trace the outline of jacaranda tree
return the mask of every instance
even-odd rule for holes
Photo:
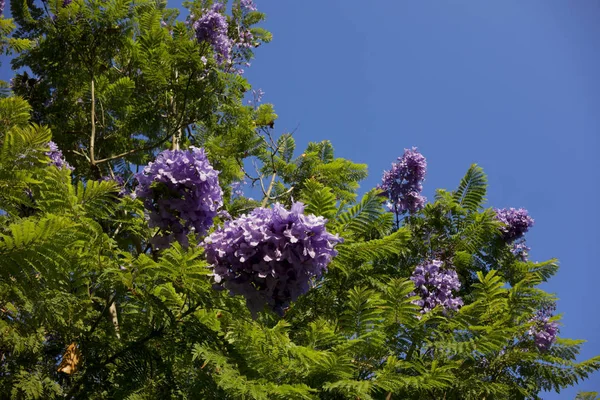
[[[539,399],[544,391],[559,391],[578,382],[600,368],[600,357],[578,362],[577,356],[584,341],[560,337],[560,316],[555,314],[556,297],[538,287],[557,273],[557,260],[529,261],[526,234],[535,222],[524,209],[497,209],[486,207],[487,178],[479,166],[472,165],[454,190],[440,190],[429,200],[422,195],[427,169],[425,154],[398,142],[398,156],[378,187],[358,196],[358,183],[367,176],[366,166],[335,157],[331,142],[310,143],[303,152],[296,151],[293,133],[277,132],[275,111],[243,77],[256,47],[272,38],[259,24],[265,17],[251,0],[186,2],[187,19],[157,0],[15,0],[10,3],[13,19],[0,18],[0,43],[19,73],[6,85],[0,105],[0,398],[36,399]],[[245,196],[244,185],[251,185],[262,195],[257,201]],[[579,399],[596,398],[594,393],[580,393]]]

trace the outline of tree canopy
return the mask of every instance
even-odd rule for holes
[[[0,44],[18,72],[10,82],[3,82],[0,110],[0,397],[19,399],[131,399],[540,399],[544,391],[557,391],[576,384],[600,368],[600,356],[582,361],[577,358],[584,341],[559,337],[560,315],[555,315],[556,296],[539,288],[557,272],[558,260],[530,261],[525,236],[535,222],[525,209],[497,209],[486,205],[487,178],[481,167],[472,165],[453,190],[438,189],[433,200],[422,197],[427,168],[426,155],[399,142],[399,156],[378,187],[359,193],[359,184],[367,175],[367,166],[334,156],[334,145],[326,139],[297,152],[293,132],[277,132],[275,108],[243,77],[257,47],[269,42],[272,35],[260,26],[265,17],[251,0],[185,2],[189,15],[184,19],[163,0],[12,0],[12,19],[0,18]],[[244,195],[248,184],[263,195],[258,201]],[[597,399],[596,393],[579,393],[581,399]]]

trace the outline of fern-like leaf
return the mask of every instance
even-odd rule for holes
[[[487,190],[487,178],[482,168],[475,164],[473,164],[462,179],[459,186],[453,194],[454,200],[461,206],[470,211],[474,212],[480,209],[486,200],[485,197]]]
[[[313,179],[310,179],[305,182],[304,187],[301,192],[301,201],[305,203],[307,213],[323,216],[327,218],[332,218],[335,214],[337,210],[336,207],[336,199],[330,188],[325,187],[325,186]]]

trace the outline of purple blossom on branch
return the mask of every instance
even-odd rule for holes
[[[193,23],[193,27],[196,33],[196,37],[199,42],[206,42],[211,45],[215,53],[216,61],[222,64],[231,62],[231,50],[234,42],[228,36],[228,24],[225,16],[220,13],[224,9],[224,5],[220,3],[214,3],[211,8],[205,11],[200,18]]]
[[[327,232],[325,226],[327,219],[304,213],[304,205],[298,202],[293,204],[289,212],[282,205],[276,204],[271,208],[256,208],[249,214],[245,214],[234,220],[225,222],[224,226],[207,237],[204,242],[207,260],[213,270],[216,287],[229,290],[231,295],[241,295],[245,297],[248,306],[253,315],[267,306],[281,315],[287,305],[309,290],[311,280],[320,277],[332,259],[337,253],[333,247],[343,239]]]
[[[414,303],[418,305],[422,308],[422,313],[429,312],[439,304],[446,309],[456,310],[463,305],[462,298],[454,296],[453,291],[459,290],[461,285],[456,271],[450,268],[443,269],[443,262],[439,260],[432,260],[418,266],[414,270],[411,278],[416,288],[416,294],[422,298]]]
[[[512,254],[518,258],[519,260],[524,262],[528,261],[528,254],[531,249],[527,246],[524,240],[522,240],[513,243],[511,249]]]
[[[136,197],[143,199],[145,207],[149,214],[149,226],[160,228],[162,232],[155,239],[155,244],[160,247],[175,239],[185,246],[188,244],[187,234],[193,232],[198,235],[202,235],[206,233],[219,209],[223,205],[222,196],[222,191],[218,181],[218,171],[214,170],[207,158],[204,149],[191,147],[187,150],[166,150],[159,154],[154,162],[149,163],[142,172],[136,175],[139,184],[136,190]]]
[[[503,239],[508,242],[511,242],[524,236],[524,235],[534,223],[534,220],[528,215],[528,211],[522,208],[518,209],[513,208],[497,209],[493,209],[496,213],[496,219],[505,225],[500,228],[503,235]]]
[[[3,13],[5,6],[5,0],[0,0],[0,18],[3,14]]]
[[[71,170],[75,169],[65,161],[62,152],[54,142],[50,141],[47,146],[49,147],[50,151],[44,153],[50,158],[49,165],[53,165],[60,169],[65,168]]]
[[[386,194],[393,206],[395,211],[399,214],[407,212],[413,213],[423,208],[426,200],[421,194],[423,188],[422,183],[425,177],[427,168],[427,163],[425,157],[414,148],[410,149],[405,149],[403,156],[398,157],[398,161],[392,164],[392,169],[388,171],[384,171],[382,182],[379,186]]]
[[[531,321],[533,324],[527,333],[534,338],[534,341],[539,350],[544,351],[548,350],[555,341],[558,333],[558,323],[549,321],[556,307],[555,305],[551,305],[545,307],[538,311]]]
[[[254,4],[253,0],[241,0],[240,3],[242,10],[249,11],[256,11],[257,9],[256,5]]]
[[[248,99],[248,104],[257,107],[258,105],[261,101],[265,93],[262,89],[258,88],[260,89],[252,89],[252,97],[249,101]]]
[[[235,41],[236,46],[243,48],[249,48],[254,47],[255,43],[254,42],[254,37],[252,33],[248,30],[244,30],[239,33],[239,36],[236,42]]]

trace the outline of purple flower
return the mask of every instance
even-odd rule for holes
[[[532,325],[527,333],[534,338],[534,341],[539,350],[544,351],[548,350],[555,341],[558,333],[558,323],[549,321],[555,309],[557,307],[553,304],[542,308],[537,312],[535,316],[531,319]]]
[[[71,4],[72,0],[63,0],[63,5],[62,3],[63,7],[69,6],[67,5]]]
[[[225,210],[220,210],[217,214],[217,216],[223,219],[231,220],[232,218],[232,216]]]
[[[252,93],[252,99],[248,100],[248,104],[255,106],[257,106],[261,101],[265,93],[261,88],[254,90],[253,88]]]
[[[71,170],[75,169],[67,163],[64,159],[62,152],[54,142],[51,141],[47,143],[50,150],[44,154],[49,157],[50,161],[48,165],[53,165],[60,169],[65,168]]]
[[[528,214],[527,210],[522,208],[518,209],[513,208],[505,209],[495,209],[496,215],[496,219],[503,223],[505,225],[500,228],[502,232],[504,241],[511,242],[522,237],[533,225],[534,221]]]
[[[243,186],[247,185],[247,181],[243,180],[244,181],[239,181],[233,182],[230,186],[232,190],[232,197],[239,197],[243,196],[244,193]]]
[[[256,5],[254,4],[253,0],[241,0],[240,4],[242,9],[246,11],[256,11],[257,9]]]
[[[394,212],[394,206],[390,201],[386,201],[384,205],[385,208],[390,212]]]
[[[514,242],[512,245],[511,250],[512,254],[516,256],[520,261],[527,262],[528,260],[528,253],[531,249],[527,246],[524,240],[520,240],[522,241]]]
[[[455,270],[450,268],[443,268],[443,262],[439,260],[432,260],[418,266],[414,270],[411,278],[416,288],[416,294],[422,298],[414,303],[418,305],[422,308],[422,314],[430,311],[438,305],[446,309],[456,310],[464,304],[460,297],[454,297],[453,291],[459,290],[461,285],[457,274]]]
[[[293,204],[290,211],[277,203],[271,209],[263,208],[256,208],[249,214],[245,214],[234,220],[225,222],[224,226],[207,237],[204,242],[207,260],[211,264],[217,288],[228,289],[231,295],[243,295],[253,315],[267,306],[281,315],[287,305],[309,290],[311,280],[320,277],[333,257],[338,253],[333,249],[342,239],[327,232],[325,228],[326,218],[304,214],[304,205],[298,202]]]
[[[249,48],[254,47],[255,43],[254,42],[254,38],[252,34],[249,30],[242,30],[244,31],[240,32],[239,36],[236,42],[235,41],[236,46],[240,47],[241,48]]]
[[[196,37],[199,42],[206,42],[210,44],[214,51],[217,62],[221,63],[229,63],[231,59],[232,40],[228,36],[228,25],[225,16],[220,13],[224,8],[223,4],[218,3],[214,3],[210,9],[206,10],[204,14],[197,20],[193,23],[193,27],[196,32]]]
[[[204,149],[191,147],[187,150],[165,150],[157,156],[156,160],[144,168],[143,172],[136,175],[139,184],[136,190],[136,197],[143,199],[145,207],[149,214],[149,226],[160,228],[162,232],[155,238],[155,244],[159,247],[163,247],[175,239],[186,247],[188,243],[187,234],[193,232],[198,235],[202,235],[206,233],[219,209],[223,205],[222,196],[222,191],[218,181],[218,171],[214,170],[207,158]]]
[[[399,157],[397,162],[393,163],[391,171],[384,171],[382,182],[379,186],[385,193],[390,201],[393,205],[395,211],[400,214],[407,212],[412,213],[416,212],[424,207],[426,199],[421,193],[423,188],[422,183],[425,178],[427,167],[427,163],[425,157],[414,148],[410,149],[405,149],[403,156]]]
[[[3,13],[5,6],[5,0],[0,0],[0,18],[3,14]]]

